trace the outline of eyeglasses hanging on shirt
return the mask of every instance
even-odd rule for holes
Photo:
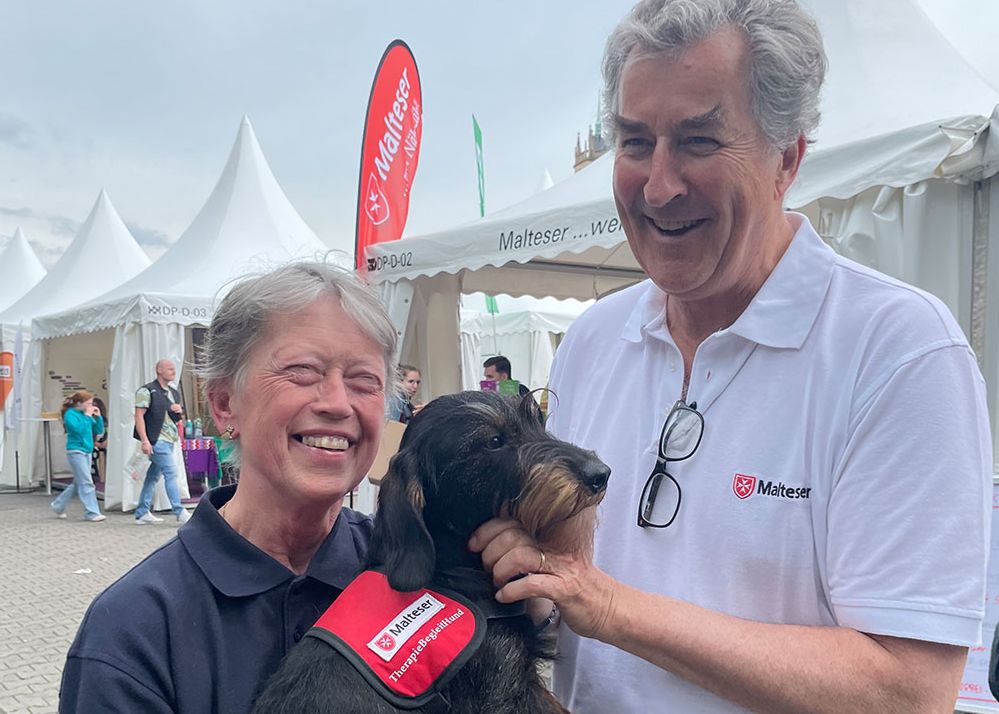
[[[696,401],[688,405],[681,399],[676,402],[666,417],[658,443],[658,451],[656,463],[644,487],[639,505],[637,522],[639,527],[665,528],[673,523],[679,511],[682,495],[679,483],[667,470],[667,464],[689,459],[698,448],[703,432],[703,416],[696,410]]]

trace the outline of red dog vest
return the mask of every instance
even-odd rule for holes
[[[319,619],[308,635],[322,640],[342,654],[387,701],[399,708],[413,709],[426,705],[478,649],[485,635],[486,619],[478,608],[465,598],[455,592],[424,589],[411,592],[398,592],[391,588],[385,575],[376,571],[364,571],[350,584]]]

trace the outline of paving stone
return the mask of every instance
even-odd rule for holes
[[[60,678],[67,652],[88,605],[96,595],[175,534],[177,525],[171,519],[158,526],[135,528],[132,513],[107,512],[107,520],[97,524],[80,520],[80,504],[72,503],[68,520],[53,519],[48,504],[51,498],[41,493],[25,494],[0,494],[0,573],[0,660],[0,714],[27,714],[57,711]]]

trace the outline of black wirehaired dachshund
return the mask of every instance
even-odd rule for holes
[[[476,528],[490,518],[504,514],[517,518],[540,544],[561,552],[584,552],[591,548],[596,506],[603,497],[610,471],[593,453],[556,439],[543,430],[537,405],[531,396],[518,400],[487,392],[465,392],[433,399],[409,424],[381,488],[367,568],[384,573],[392,589],[406,593],[426,588],[455,592],[491,613],[481,644],[460,670],[452,674],[430,702],[404,708],[388,703],[338,650],[319,637],[309,635],[290,651],[257,700],[254,711],[268,714],[301,713],[378,714],[405,711],[501,714],[567,712],[544,686],[539,674],[539,665],[551,656],[552,637],[540,635],[521,605],[512,615],[494,600],[495,589],[489,575],[483,571],[480,556],[469,551],[466,544]]]

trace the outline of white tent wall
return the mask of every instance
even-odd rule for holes
[[[999,475],[999,176],[994,176],[988,180],[976,183],[974,187],[978,221],[977,229],[978,239],[973,249],[971,334],[972,345],[976,350],[989,388],[987,397],[993,432],[995,471]]]
[[[969,332],[970,282],[961,276],[970,276],[973,204],[973,187],[940,180],[931,180],[900,188],[882,187],[869,189],[849,199],[820,199],[803,209],[821,236],[837,251],[847,257],[930,292],[945,302],[965,329]]]
[[[483,362],[479,331],[467,331],[464,327],[464,320],[462,320],[462,329],[460,333],[460,361],[462,390],[477,390],[482,377],[483,370],[481,366]]]

